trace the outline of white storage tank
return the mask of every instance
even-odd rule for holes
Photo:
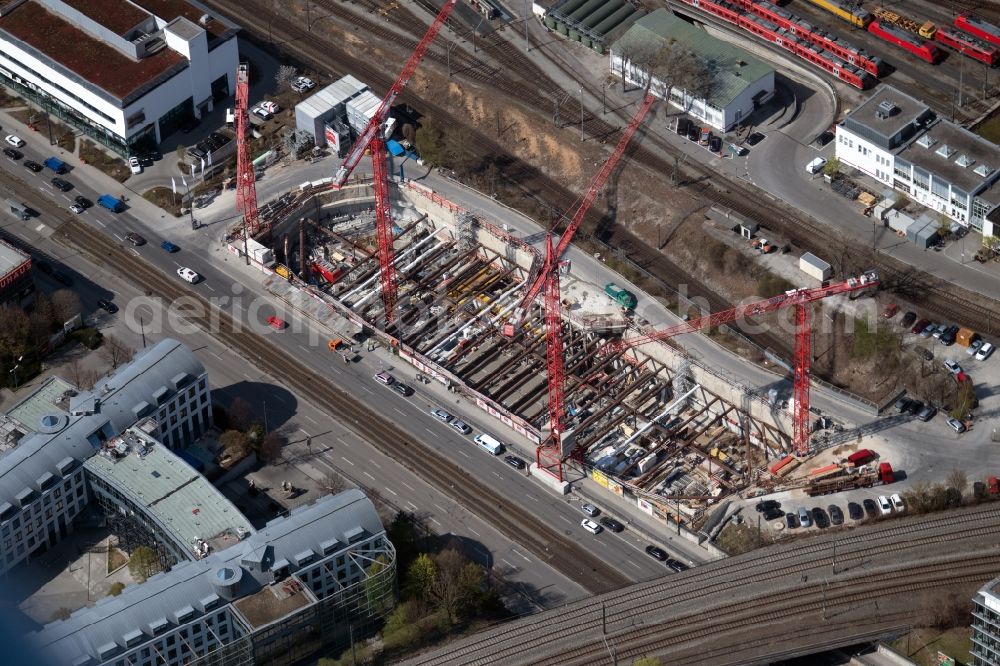
[[[807,252],[800,257],[800,270],[821,282],[828,280],[831,276],[832,272],[830,264],[820,259],[811,253]]]

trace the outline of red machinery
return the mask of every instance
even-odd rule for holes
[[[611,155],[593,178],[587,191],[566,229],[561,236],[553,254],[548,252],[543,268],[534,279],[520,304],[522,311],[535,299],[543,287],[552,268],[551,264],[556,263],[571,243],[573,237],[600,190],[620,160],[632,137],[644,119],[655,98],[648,94],[630,122]],[[514,332],[511,324],[506,332],[509,336]]]
[[[548,404],[550,435],[548,439],[536,449],[536,461],[539,468],[547,471],[560,481],[562,480],[562,458],[561,437],[565,416],[563,347],[559,276],[559,263],[554,252],[551,233],[547,236],[547,245],[545,265],[545,330],[548,389]]]
[[[402,70],[338,170],[334,180],[338,187],[343,185],[356,167],[366,150],[370,148],[373,165],[373,177],[376,203],[375,208],[382,297],[385,315],[385,327],[387,331],[394,322],[397,290],[392,232],[391,207],[384,139],[382,133],[390,108],[409,80],[458,1],[446,0],[441,9],[404,66]]]
[[[236,201],[237,209],[244,215],[244,234],[251,237],[258,232],[259,220],[255,187],[255,174],[249,149],[248,140],[250,129],[248,110],[248,91],[249,63],[240,63],[237,74],[235,102],[235,121],[237,137],[237,158]]]
[[[660,341],[704,328],[717,327],[748,316],[752,317],[788,307],[795,307],[795,320],[796,326],[793,367],[794,396],[793,429],[793,444],[798,455],[808,454],[810,429],[809,406],[809,369],[811,362],[811,337],[809,325],[811,303],[829,296],[876,287],[879,283],[879,276],[873,271],[869,271],[858,277],[852,277],[843,282],[821,287],[793,290],[777,296],[693,319],[659,331],[629,339],[609,342],[598,352],[604,354],[620,352],[653,341]]]

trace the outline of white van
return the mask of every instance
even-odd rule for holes
[[[488,452],[493,455],[500,455],[504,449],[504,444],[492,436],[486,433],[482,433],[473,438],[476,444]]]
[[[811,161],[806,165],[806,169],[809,174],[815,174],[820,172],[824,167],[826,163],[826,158],[817,157]]]

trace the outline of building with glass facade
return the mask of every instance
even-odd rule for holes
[[[14,0],[6,3],[0,15],[0,83],[120,154],[131,154],[154,146],[189,119],[200,118],[219,101],[234,94],[238,61],[236,26],[196,2],[185,0]]]
[[[971,641],[972,645],[970,651],[973,657],[973,666],[1000,666],[1000,578],[996,578],[981,588],[973,598],[973,612]]]

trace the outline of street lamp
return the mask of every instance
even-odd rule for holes
[[[20,362],[23,360],[23,356],[19,356],[16,363],[10,371],[14,378],[14,388],[16,392],[19,384],[17,370],[20,366]]]

